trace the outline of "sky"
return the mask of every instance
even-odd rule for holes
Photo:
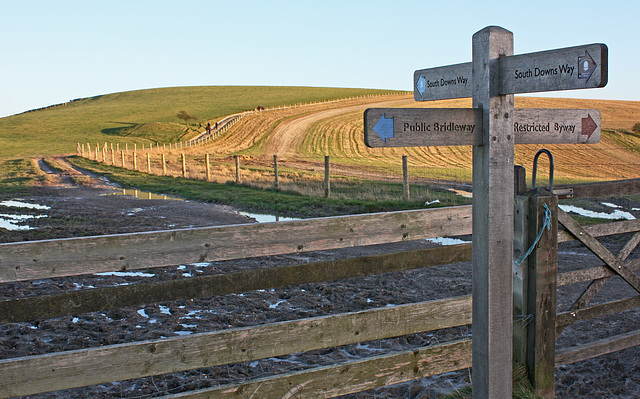
[[[581,1],[480,1],[326,0],[320,1],[254,0],[108,0],[0,0],[0,117],[75,99],[117,92],[161,87],[235,85],[336,87],[413,90],[413,74],[415,70],[471,61],[471,39],[473,34],[487,26],[498,25],[514,33],[514,54],[521,54],[594,43],[605,43],[609,50],[607,86],[603,88],[534,94],[561,97],[626,100],[640,100],[640,32],[637,28],[640,14],[640,2],[635,0]]]

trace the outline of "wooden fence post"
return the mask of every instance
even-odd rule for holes
[[[273,156],[274,168],[274,186],[275,188],[279,188],[279,179],[278,166],[278,162],[277,155],[275,155]]]
[[[324,182],[325,196],[326,198],[330,198],[331,193],[330,180],[330,156],[328,155],[326,156],[325,157],[325,177]]]
[[[111,143],[111,165],[115,166],[115,152],[113,147],[113,143]]]
[[[513,297],[512,286],[514,199],[513,187],[514,149],[513,122],[514,94],[500,95],[496,94],[501,83],[498,57],[513,55],[513,34],[503,28],[492,26],[481,30],[472,36],[472,83],[473,107],[482,110],[482,123],[475,123],[482,126],[482,142],[473,146],[473,234],[472,253],[473,275],[472,284],[473,306],[473,353],[472,380],[473,398],[507,398],[512,396],[512,383]]]
[[[209,154],[206,154],[205,157],[206,176],[206,181],[210,181],[210,161]]]
[[[555,382],[554,374],[555,366],[555,340],[557,280],[557,210],[558,200],[556,196],[550,194],[546,189],[539,188],[523,196],[517,196],[516,205],[514,248],[522,254],[514,263],[514,361],[527,366],[529,378],[536,393],[544,398],[554,398]]]
[[[150,175],[151,173],[151,165],[150,154],[148,151],[146,155],[147,157],[147,171]]]
[[[185,178],[187,177],[186,163],[185,154],[183,153],[181,153],[182,169],[182,177]]]
[[[241,180],[240,175],[240,168],[239,157],[238,155],[234,155],[235,165],[236,173],[235,180],[236,184],[240,184]]]
[[[123,149],[121,152],[121,158],[122,168],[126,168],[125,159],[125,152]]]
[[[403,180],[403,196],[405,201],[409,201],[410,199],[410,194],[408,176],[408,159],[407,155],[403,155],[402,158]]]
[[[136,172],[137,170],[137,154],[135,150],[134,149],[133,156],[133,168]]]

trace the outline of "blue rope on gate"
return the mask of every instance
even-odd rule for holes
[[[550,230],[551,228],[551,212],[548,206],[544,203],[545,216],[542,228],[538,234],[534,242],[531,246],[526,253],[519,257],[515,262],[516,265],[521,265],[524,261],[533,251],[535,247],[538,243],[545,229]]]

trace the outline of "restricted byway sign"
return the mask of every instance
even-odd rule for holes
[[[473,108],[445,108],[441,109],[429,108],[372,108],[364,112],[365,142],[368,147],[400,147],[478,145],[482,143],[482,130],[481,111]],[[514,109],[513,136],[516,144],[574,144],[583,143],[590,144],[599,142],[601,133],[601,115],[599,110],[591,109]]]
[[[608,47],[603,44],[590,44],[586,45],[504,57],[498,58],[500,73],[497,90],[499,95],[603,87],[607,84],[608,74]],[[425,101],[468,97],[472,97],[472,63],[458,64],[414,71],[414,97],[416,101]]]
[[[601,112],[596,109],[514,109],[514,130],[515,144],[593,144],[600,142],[601,130]]]

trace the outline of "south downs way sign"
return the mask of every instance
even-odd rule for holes
[[[459,145],[481,145],[483,139],[482,130],[482,111],[471,108],[441,108],[372,108],[364,112],[365,144],[370,147],[454,146]],[[514,109],[513,133],[516,144],[591,144],[600,142],[601,128],[601,112],[595,109]]]
[[[604,87],[607,83],[608,71],[608,47],[603,44],[591,44],[579,46],[497,58],[500,73],[499,95]],[[419,101],[472,97],[472,62],[420,70],[414,72],[414,100]]]

